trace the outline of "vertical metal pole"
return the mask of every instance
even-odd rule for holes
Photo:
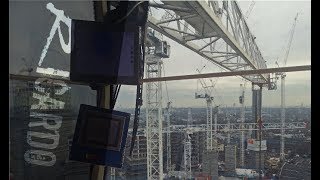
[[[207,105],[207,132],[206,130],[207,138],[207,150],[212,150],[213,143],[212,142],[213,131],[212,126],[212,102],[210,98],[211,97],[207,98],[206,97]]]
[[[189,132],[187,132],[185,133],[185,137],[184,154],[184,166],[186,174],[186,178],[189,179],[191,179],[192,172],[191,171],[191,151],[192,149],[191,144],[191,140]]]
[[[284,130],[285,122],[285,75],[284,72],[281,76],[281,139],[280,144],[281,142],[280,151],[280,156],[281,160],[284,160],[284,153],[285,143],[284,145],[285,140],[284,135],[285,137],[285,128]]]
[[[167,135],[167,174],[168,172],[168,175],[171,170],[171,127],[170,123],[171,107],[171,102],[168,102],[167,107],[167,126],[168,130]]]
[[[191,110],[189,107],[188,112],[187,125],[188,128],[192,123],[192,119]]]
[[[259,112],[260,110],[259,115],[259,180],[261,180],[262,176],[261,171],[261,149],[262,133],[262,122],[261,124],[262,120],[262,85],[260,85],[260,97],[259,106],[260,104]]]
[[[163,129],[162,126],[163,117],[162,110],[162,82],[158,82],[157,84],[158,88],[157,97],[158,95],[158,119],[157,117],[158,123],[158,130],[159,150],[158,149],[159,155],[159,179],[162,180],[163,178],[163,147],[162,130]],[[159,61],[158,63],[158,67],[160,71],[159,72],[158,76],[161,77],[162,75],[161,71],[162,65],[162,61]]]
[[[210,150],[214,149],[213,148],[213,137],[212,124],[213,126],[212,121],[212,114],[213,116],[212,112],[213,114],[212,107],[212,102],[210,98],[210,108],[209,106],[210,110],[210,118],[209,116],[210,122]]]
[[[209,130],[210,132],[209,126],[210,128],[209,121],[209,103],[207,100],[207,106],[206,110],[207,118],[207,123],[206,121],[207,124],[206,129],[207,127],[206,132],[206,145],[208,151],[210,148],[210,134]]]
[[[215,108],[214,122],[214,133],[216,136],[217,132],[217,118],[219,110],[219,108],[217,105]]]
[[[106,109],[110,108],[110,91],[111,89],[109,85],[107,86],[102,86],[97,88],[97,106],[99,107],[108,108]],[[106,172],[107,166],[93,165],[91,165],[90,170],[90,180],[103,180]]]
[[[255,84],[252,83],[252,110],[253,118],[253,122],[258,122],[258,102],[257,98],[258,100],[257,91],[255,89]],[[252,138],[257,139],[258,139],[258,134],[257,130],[254,130],[253,133]]]
[[[241,96],[242,102],[240,102],[241,104],[241,130],[242,128],[241,135],[241,144],[240,142],[241,150],[241,166],[243,169],[244,165],[244,139],[245,141],[244,134],[244,127],[245,115],[244,100],[245,100],[244,97],[244,85],[240,84],[241,90]]]
[[[110,102],[111,96],[110,98],[111,91],[111,87],[110,85],[106,85],[108,86],[98,87],[97,92],[97,106],[99,107],[108,108],[106,109],[110,108]],[[107,0],[103,1],[97,2],[96,1],[94,5],[95,7],[95,20],[100,22],[103,21],[104,16],[107,11]],[[91,165],[90,170],[90,179],[93,180],[103,180],[103,179],[105,175],[105,169],[107,169],[107,165],[106,167],[98,165]]]
[[[230,114],[226,113],[228,126],[227,140],[227,143],[229,146],[230,142],[230,137],[231,139],[230,130],[230,120],[229,115]]]
[[[161,82],[154,82],[146,83],[147,89],[146,93],[147,97],[146,114],[146,121],[147,143],[147,168],[148,180],[158,179],[163,180],[163,159],[162,124],[162,91]],[[151,57],[147,58],[146,67],[146,77],[148,78],[157,77],[161,77],[162,58]]]

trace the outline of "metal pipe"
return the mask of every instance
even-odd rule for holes
[[[260,103],[259,114],[259,180],[263,179],[262,178],[261,169],[261,150],[262,134],[262,118],[261,120],[262,116],[262,86],[260,84],[260,98],[259,105]]]
[[[279,72],[288,72],[303,71],[307,71],[311,70],[311,65],[306,65],[302,66],[293,66],[289,67],[271,68],[265,69],[245,70],[241,71],[225,72],[218,72],[214,73],[198,74],[188,75],[174,76],[164,77],[154,78],[142,79],[141,81],[142,83],[149,82],[164,81],[181,80],[192,79],[207,78],[218,77],[237,76],[251,75],[260,74],[265,74]]]
[[[187,75],[173,76],[165,77],[151,78],[143,79],[142,78],[141,83],[151,82],[162,81],[185,80],[190,79],[209,78],[216,77],[239,76],[250,75],[260,74],[264,74],[280,72],[287,72],[306,71],[310,71],[311,69],[311,65],[304,65],[302,66],[294,66],[288,67],[272,68],[264,69],[248,70],[229,72],[221,72],[213,73],[199,74]],[[41,77],[35,76],[23,75],[9,74],[9,79],[14,80],[27,80],[31,81],[39,78]],[[47,78],[55,80],[62,80],[69,84],[88,85],[87,83],[82,83],[70,81],[69,79],[51,77],[48,77]],[[46,77],[42,77],[42,78],[46,78]]]

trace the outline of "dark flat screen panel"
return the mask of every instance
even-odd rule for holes
[[[133,85],[137,84],[138,80],[137,70],[139,57],[138,52],[138,32],[139,34],[138,27],[134,24],[104,24],[97,22],[79,21],[75,19],[72,23],[72,40],[73,42],[71,48],[71,69],[70,80],[75,81],[86,82],[90,83],[95,82],[111,84],[126,84]]]

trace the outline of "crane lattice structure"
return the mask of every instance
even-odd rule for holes
[[[171,165],[171,133],[169,131],[166,133],[167,143],[166,142],[167,150],[167,161],[166,168],[169,173],[172,170]],[[171,124],[170,122],[171,110],[172,102],[168,101],[170,102],[167,102],[167,105],[165,111],[166,120],[167,124],[167,129],[168,127],[170,131]]]
[[[217,124],[217,137],[223,137],[218,134],[223,133],[232,132],[245,131],[254,131],[259,130],[259,123],[244,123],[242,126],[241,123],[232,123],[228,124]],[[188,130],[192,132],[192,133],[199,132],[206,132],[206,124],[194,124],[192,125],[191,125],[187,128],[186,127],[185,125],[171,125],[169,129],[168,127],[163,128],[162,133],[169,133],[167,132],[174,133],[183,133],[187,131]],[[299,129],[304,129],[308,126],[306,122],[288,122],[290,123],[285,123],[284,128],[284,129],[288,130]],[[281,130],[282,126],[282,123],[262,123],[262,129],[263,131],[268,130]],[[139,133],[137,133],[143,135],[146,130],[147,129],[139,129]],[[129,133],[131,133],[132,129],[131,130],[130,128]]]
[[[217,118],[217,113],[215,113],[215,125],[213,130],[212,114],[213,116],[213,109],[212,105],[214,98],[211,94],[214,87],[214,85],[211,80],[211,86],[207,86],[204,80],[203,79],[199,79],[199,81],[201,85],[205,92],[205,94],[199,94],[195,93],[195,97],[196,99],[203,98],[206,100],[206,105],[207,121],[207,129],[206,140],[207,146],[206,144],[207,150],[213,150],[214,146],[213,145],[213,132],[214,134],[216,130]],[[197,69],[198,73],[201,73],[201,71]]]
[[[184,169],[186,173],[185,173],[187,178],[190,179],[191,179],[192,174],[191,167],[191,158],[192,160],[191,154],[192,148],[191,143],[191,139],[190,135],[192,134],[192,131],[189,131],[188,128],[185,132],[184,149]]]
[[[149,180],[158,179],[163,180],[163,148],[162,123],[164,118],[162,111],[162,86],[161,82],[151,82],[146,84],[146,125],[147,147],[147,176]],[[162,40],[163,39],[161,34],[158,34],[150,29],[148,29],[147,51],[146,61],[145,59],[146,66],[146,70],[145,70],[147,78],[157,77],[161,77],[162,71],[163,58],[168,58],[170,51],[170,47],[167,42]]]
[[[148,19],[148,26],[176,42],[195,52],[209,61],[228,71],[266,69],[266,64],[258,47],[255,41],[256,37],[251,32],[246,22],[246,15],[244,15],[236,1],[214,1],[210,0],[206,1],[197,0],[195,1],[158,1],[150,2],[150,11],[157,11],[161,13],[150,13]],[[147,89],[147,110],[147,130],[148,140],[147,144],[151,147],[155,146],[157,150],[147,149],[153,154],[148,154],[148,179],[162,179],[162,167],[158,164],[162,159],[163,152],[159,145],[162,141],[162,137],[160,131],[162,124],[161,112],[157,117],[152,118],[150,114],[155,108],[160,113],[161,101],[161,83],[153,83],[152,87],[148,82]],[[207,149],[213,149],[212,136],[214,132],[212,130],[212,101],[211,96],[206,96],[208,106],[207,111],[208,122],[206,126],[207,130]],[[254,75],[243,75],[241,76],[254,84],[259,84],[265,86],[270,86],[270,74],[258,74]],[[156,92],[159,93],[156,100],[156,107],[152,107],[150,100],[151,94]],[[147,71],[148,75],[147,78],[161,76],[160,69],[161,63],[158,63],[157,75],[153,76]],[[151,64],[147,63],[147,68],[151,68]],[[218,125],[216,125],[214,130],[218,130]],[[156,90],[151,88],[156,86]],[[249,9],[251,12],[253,6]]]
[[[286,109],[285,102],[285,83],[286,73],[282,72],[283,73],[277,73],[276,75],[281,77],[281,123],[284,125],[282,125],[284,128],[285,120],[285,107]],[[297,13],[294,19],[294,22],[291,28],[290,33],[289,39],[284,58],[284,63],[283,65],[285,68],[287,61],[290,50],[293,38],[295,27],[297,22],[298,14],[299,13]],[[281,137],[280,154],[280,158],[283,160],[285,156],[285,130],[283,127],[281,130]]]
[[[146,108],[147,144],[147,149],[148,179],[162,179],[163,173],[163,162],[162,139],[162,118],[163,120],[162,113],[162,104],[161,82],[152,82],[147,84],[147,89],[146,87],[147,92],[146,96],[147,104]],[[146,58],[146,77],[161,77],[161,68],[162,62],[160,58],[151,58]]]
[[[224,133],[238,131],[255,131],[259,130],[260,123],[231,123],[229,124],[217,124],[217,138],[219,135],[219,133]],[[284,128],[285,129],[305,129],[307,124],[308,123],[302,122],[292,122],[288,123],[285,123]],[[262,123],[262,127],[261,128],[263,131],[268,130],[281,130],[282,126],[282,123]],[[194,125],[190,125],[188,129],[192,129],[192,132],[205,132],[207,131],[206,124],[198,124]],[[172,125],[170,128],[170,132],[185,132],[187,128],[183,125]],[[169,130],[169,128],[164,128],[162,133],[167,133]]]
[[[241,125],[242,129],[244,127],[245,119],[245,108],[244,104],[245,100],[245,86],[244,84],[240,84],[241,90],[241,96],[239,98],[239,102],[241,105],[241,114],[240,112]],[[240,149],[241,153],[240,160],[240,166],[243,168],[245,165],[245,153],[244,146],[245,136],[245,132],[243,131],[241,131],[241,138]]]
[[[233,71],[255,69],[261,69],[266,68],[265,62],[255,41],[256,37],[251,32],[246,22],[245,16],[240,9],[239,4],[235,1],[198,1],[172,1],[150,2],[151,11],[165,11],[166,19],[160,19],[155,16],[148,16],[148,26],[180,44],[195,52],[206,59],[228,71]],[[245,75],[244,78],[254,83],[268,83],[268,74],[259,74],[257,75]],[[220,48],[225,46],[229,48]]]

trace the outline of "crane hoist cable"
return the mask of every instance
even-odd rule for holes
[[[129,155],[132,156],[132,154],[134,147],[135,142],[139,124],[140,108],[141,110],[142,102],[143,85],[142,83],[137,85],[136,96],[135,112],[134,117],[133,130],[132,134],[130,150],[129,151]],[[141,27],[141,44],[139,44],[140,48],[142,49],[142,53],[139,57],[139,59],[140,59],[138,64],[139,72],[139,78],[141,79],[143,78],[144,70],[144,63],[146,50],[145,47],[145,40],[146,38],[147,26],[145,25]],[[149,6],[147,8],[149,11]]]

